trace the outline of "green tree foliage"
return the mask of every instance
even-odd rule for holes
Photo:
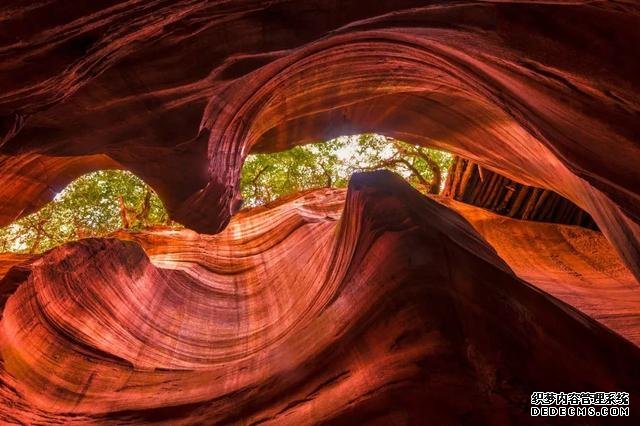
[[[274,200],[280,196],[306,189],[318,187],[345,187],[350,173],[343,169],[344,165],[339,156],[339,150],[345,146],[345,142],[339,139],[326,142],[296,147],[286,151],[275,153],[249,155],[245,162],[241,177],[241,191],[245,206],[255,206],[264,204]]]
[[[444,182],[444,179],[453,159],[451,154],[434,149],[412,145],[390,138],[373,134],[367,134],[358,136],[354,169],[367,170],[374,170],[384,168],[394,171],[402,176],[411,184],[422,192],[433,194],[439,193]]]
[[[126,171],[107,170],[87,174],[75,180],[39,211],[27,216],[0,230],[0,251],[4,251],[38,253],[68,241],[91,236],[102,236],[122,228],[126,228],[136,230],[153,224],[166,223],[168,219],[164,206],[158,197],[141,179]]]
[[[246,159],[241,180],[241,189],[245,206],[256,206],[272,201],[283,195],[302,190],[317,187],[345,187],[351,174],[357,171],[367,171],[385,168],[398,173],[419,190],[426,193],[439,193],[452,161],[452,156],[446,152],[412,145],[376,134],[364,134],[356,136],[338,138],[331,141],[295,147],[287,151],[271,154],[252,154]]]
[[[247,158],[241,177],[241,190],[246,206],[255,206],[270,202],[281,196],[298,191],[318,187],[345,187],[351,174],[357,171],[387,168],[400,174],[421,191],[428,193],[438,193],[452,157],[441,151],[415,146],[374,134],[338,138],[327,142],[300,146],[280,153],[251,155]],[[171,223],[159,198],[144,182],[129,172],[112,170],[91,173],[78,178],[39,211],[27,216],[0,230],[0,251],[38,253],[63,243],[85,237],[103,236],[119,229],[137,230],[151,225]]]

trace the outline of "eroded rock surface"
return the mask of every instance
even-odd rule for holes
[[[237,182],[244,157],[252,150],[275,150],[345,134],[374,131],[407,141],[445,148],[524,183],[554,190],[589,212],[638,278],[640,274],[640,119],[640,60],[631,52],[640,42],[640,8],[635,1],[424,2],[411,0],[375,1],[278,1],[94,2],[83,6],[60,0],[28,5],[10,0],[0,7],[3,34],[0,39],[0,65],[0,198],[0,222],[5,224],[43,204],[77,175],[100,168],[123,167],[135,172],[156,189],[176,220],[199,232],[220,232],[239,205]]]
[[[637,279],[640,273],[640,61],[633,49],[640,44],[640,7],[636,1],[339,1],[65,1],[28,2],[9,0],[0,5],[0,221],[3,226],[43,205],[73,179],[94,169],[125,168],[140,176],[158,192],[173,218],[195,231],[156,231],[70,243],[35,258],[0,256],[0,354],[0,421],[12,423],[238,423],[245,424],[366,423],[513,424],[530,423],[528,399],[532,390],[617,390],[630,392],[634,415],[640,395]],[[267,152],[350,133],[376,132],[413,143],[443,148],[521,183],[555,191],[589,213],[603,234],[571,227],[515,221],[449,201],[466,219],[384,173],[356,176],[346,197],[342,191],[308,192],[270,207],[239,212],[238,175],[249,152]]]
[[[528,423],[531,389],[623,389],[638,399],[640,348],[593,319],[517,277],[499,255],[508,259],[506,247],[495,251],[459,214],[421,195],[388,171],[354,176],[345,200],[343,191],[318,190],[270,206],[241,213],[221,235],[205,236],[189,231],[157,231],[119,236],[135,240],[90,239],[68,244],[20,266],[21,274],[8,274],[0,285],[17,287],[5,305],[0,325],[3,363],[0,410],[3,421],[63,421],[67,423],[137,423],[141,422],[275,424],[381,422],[458,424],[462,422]],[[633,280],[616,258],[619,280]],[[561,229],[562,225],[533,224]]]
[[[586,228],[597,230],[597,226],[589,214],[568,200],[550,190],[525,185],[486,169],[470,161],[455,156],[441,194],[446,197],[468,204],[484,208],[512,218],[541,222],[545,222],[575,225]]]

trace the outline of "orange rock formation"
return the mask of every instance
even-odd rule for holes
[[[637,283],[640,273],[640,66],[634,47],[640,45],[640,7],[635,0],[570,1],[296,1],[236,0],[37,2],[10,0],[0,4],[0,225],[5,225],[43,205],[74,178],[94,169],[126,168],[154,187],[175,219],[194,231],[158,231],[71,243],[34,258],[0,256],[0,354],[0,421],[17,423],[321,423],[529,423],[528,398],[534,390],[629,391],[634,413],[640,396]],[[451,201],[426,199],[389,174],[381,173],[355,176],[348,192],[315,191],[268,208],[239,213],[238,178],[245,156],[345,134],[374,131],[412,143],[443,148],[521,183],[555,191],[589,213],[602,233],[563,226],[515,221]]]
[[[541,278],[519,263],[516,270],[531,281],[522,281],[499,256],[519,255],[517,240],[505,237],[509,232],[488,237],[499,249],[497,254],[463,217],[416,192],[399,178],[385,171],[353,177],[345,202],[343,191],[319,190],[270,208],[241,214],[218,236],[203,236],[190,231],[161,231],[119,235],[138,242],[88,239],[58,248],[10,272],[0,285],[16,289],[4,307],[2,323],[3,391],[4,421],[52,421],[123,424],[163,420],[172,424],[269,422],[279,424],[368,421],[419,423],[429,421],[455,423],[470,419],[481,422],[530,421],[527,406],[531,389],[626,389],[637,398],[639,348],[623,337],[637,341],[638,296],[633,279],[609,250],[594,255],[607,265],[597,272],[589,263],[593,255],[560,255],[574,275],[597,275],[601,302],[612,301],[620,308],[627,299],[630,311],[624,322],[608,322],[602,310],[592,311],[590,295],[565,296],[555,285],[580,287],[566,278],[566,270],[554,270],[538,252],[549,250],[560,233],[582,232],[597,244],[600,237],[593,231],[575,231],[574,227],[513,221],[516,231],[538,227],[539,245],[526,253],[530,263],[543,265]],[[477,224],[504,220],[463,205],[464,214]],[[544,292],[550,286],[560,301]],[[564,298],[583,311],[562,302]]]

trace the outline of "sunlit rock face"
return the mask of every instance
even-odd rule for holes
[[[195,230],[210,233],[221,231],[239,205],[237,181],[243,158],[252,150],[268,151],[348,133],[375,131],[407,141],[445,148],[524,183],[555,190],[589,212],[635,274],[640,277],[640,168],[639,113],[640,61],[629,49],[640,44],[640,10],[636,1],[514,2],[469,2],[465,3],[406,1],[230,1],[226,3],[195,1],[181,2],[94,2],[81,6],[58,0],[30,5],[5,1],[0,8],[3,32],[0,42],[0,122],[1,126],[0,193],[6,202],[0,207],[0,221],[5,224],[39,206],[73,178],[96,168],[123,167],[132,170],[156,189],[176,220]]]
[[[0,255],[0,423],[333,424],[373,423],[390,424],[519,424],[531,422],[528,402],[531,391],[629,391],[634,415],[640,401],[638,278],[640,274],[640,62],[632,47],[640,45],[640,8],[635,1],[426,2],[422,1],[297,1],[52,2],[4,2],[0,6],[0,222],[2,226],[40,207],[76,177],[93,170],[126,167],[156,189],[173,217],[192,230],[147,232],[74,242],[35,257]],[[324,190],[297,195],[272,206],[239,212],[238,179],[244,158],[251,152],[269,152],[345,134],[375,132],[413,143],[442,148],[524,184],[553,190],[591,214],[602,234],[576,227],[516,221],[453,201],[426,199],[390,174],[356,175],[347,192]]]
[[[638,399],[640,348],[629,341],[638,342],[637,327],[608,323],[590,311],[588,295],[570,300],[579,310],[539,290],[565,284],[566,271],[545,267],[537,279],[532,268],[515,262],[517,273],[530,279],[527,284],[500,258],[523,257],[535,265],[539,249],[518,253],[518,239],[505,237],[535,230],[542,246],[563,235],[569,245],[580,239],[570,234],[574,227],[514,221],[512,232],[487,236],[498,249],[497,253],[462,215],[416,192],[398,177],[385,171],[353,177],[348,193],[329,190],[309,192],[270,207],[244,212],[219,236],[203,236],[190,231],[155,231],[119,235],[119,239],[89,239],[59,247],[10,271],[0,284],[16,288],[4,306],[0,330],[2,362],[0,419],[5,422],[132,423],[161,421],[170,424],[192,423],[288,424],[378,422],[458,424],[467,420],[482,423],[530,423],[529,400],[531,389],[624,389]],[[619,300],[621,288],[637,300],[633,279],[595,231],[582,230],[610,261],[604,268],[589,267],[590,253],[559,252],[574,273],[597,277],[602,302]],[[478,224],[502,219],[482,210],[445,200]],[[639,317],[636,303],[626,322],[635,325]]]

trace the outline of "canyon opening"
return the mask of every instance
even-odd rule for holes
[[[0,343],[0,424],[272,424],[276,425],[338,424],[609,424],[613,421],[637,423],[640,395],[640,64],[632,49],[640,44],[640,7],[636,1],[378,1],[129,1],[73,2],[55,0],[37,3],[13,1],[0,5]]]

